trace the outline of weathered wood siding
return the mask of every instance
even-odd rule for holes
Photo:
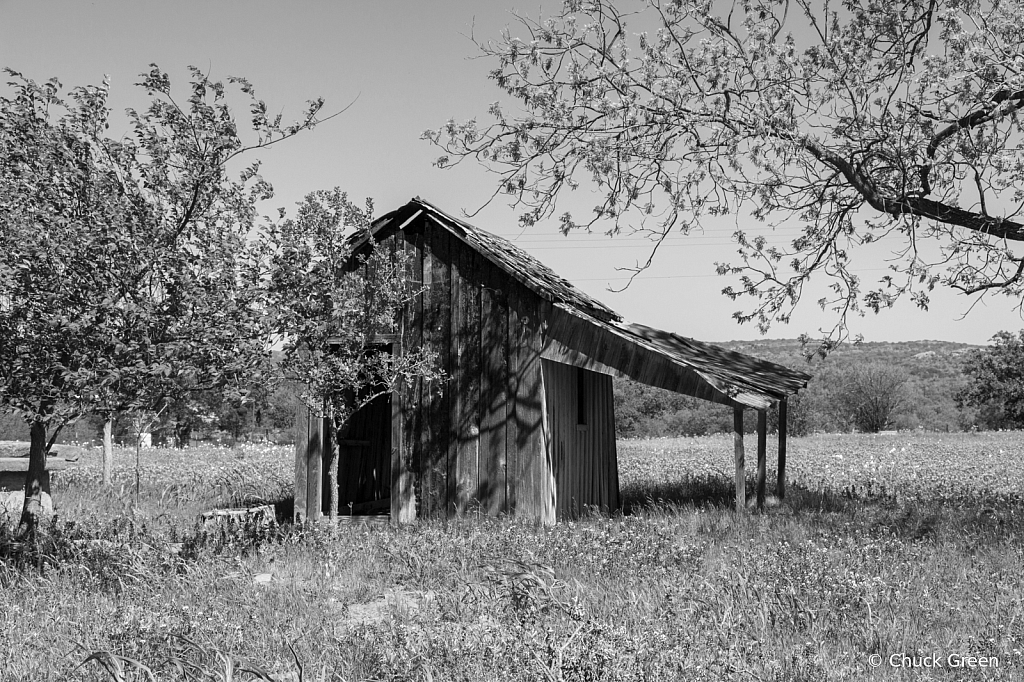
[[[403,316],[402,353],[422,345],[434,351],[448,379],[429,385],[422,382],[402,394],[399,410],[405,436],[396,445],[395,461],[409,463],[415,480],[416,516],[433,517],[476,511],[492,514],[511,513],[549,522],[554,521],[551,499],[550,466],[545,457],[540,363],[542,299],[514,281],[445,228],[423,217],[398,230],[393,238],[404,244],[411,282],[422,282],[422,288]]]
[[[598,372],[631,379],[638,382],[721,404],[734,405],[735,401],[711,387],[705,379],[692,369],[682,367],[664,355],[641,346],[608,328],[590,322],[570,311],[552,306],[549,325],[542,354],[545,359],[588,368]]]
[[[610,376],[548,360],[542,360],[555,485],[557,519],[576,518],[593,506],[606,512],[619,508],[619,493],[614,423],[612,380]]]
[[[548,417],[541,354],[550,305],[440,225],[422,215],[380,237],[387,247],[406,254],[406,278],[415,295],[403,311],[393,352],[400,354],[424,347],[434,351],[447,379],[440,382],[411,381],[391,395],[391,432],[375,429],[379,441],[390,440],[390,510],[394,522],[472,512],[495,514],[507,513],[547,523],[555,522],[557,496],[553,455],[548,446],[546,424]],[[310,419],[303,409],[296,454],[297,510],[300,504],[299,480],[305,480],[303,510],[330,498],[321,492],[324,482],[322,420]],[[383,471],[383,454],[378,447],[349,442],[339,464],[339,500],[343,508],[355,493],[353,486],[368,490],[367,468]],[[353,448],[366,448],[374,463],[358,462]]]

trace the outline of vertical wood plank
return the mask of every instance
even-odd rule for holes
[[[418,517],[423,518],[433,518],[435,511],[436,495],[434,489],[434,457],[432,438],[433,397],[428,383],[421,380],[420,385],[418,409],[419,430],[417,478]],[[421,278],[423,290],[419,298],[420,328],[420,338],[423,349],[437,351],[434,341],[431,327],[434,321],[433,311],[431,307],[433,274],[430,230],[434,227],[430,221],[423,220],[418,242],[421,248]]]
[[[548,410],[540,350],[542,345],[541,330],[542,311],[540,299],[533,293],[520,287],[516,300],[517,307],[513,320],[518,329],[516,389],[515,405],[517,468],[514,478],[516,505],[515,512],[517,516],[549,524],[554,522],[554,486],[549,481],[552,470],[553,444],[548,416]]]
[[[554,501],[557,517],[569,519],[580,517],[589,505],[599,504],[598,469],[604,455],[600,443],[600,401],[593,394],[597,389],[598,374],[560,362],[543,360],[543,378],[547,403],[548,432],[550,436],[551,466]],[[580,423],[581,396],[583,400],[585,425]]]
[[[743,424],[743,416],[744,408],[740,406],[734,406],[734,448],[736,511],[742,514],[745,510],[745,464]]]
[[[399,384],[392,390],[390,398],[390,479],[389,483],[390,505],[390,524],[398,525],[410,522],[415,519],[415,513],[410,474],[407,469],[406,443],[404,438],[405,428],[405,407],[404,402],[409,392],[404,385]],[[408,305],[405,305],[399,315],[396,331],[397,338],[392,351],[397,358],[407,352],[405,344],[406,338],[405,328],[408,323]],[[389,237],[389,245],[396,259],[400,253],[405,258],[405,231],[399,231]],[[409,276],[409,268],[406,264],[405,276]]]
[[[497,514],[506,508],[504,479],[506,459],[505,424],[507,393],[507,298],[505,294],[506,279],[492,264],[488,263],[481,273],[483,286],[481,293],[481,345],[483,369],[481,381],[480,462],[480,493],[484,511],[489,514]]]
[[[477,267],[478,257],[471,249],[464,248],[459,252],[460,286],[459,315],[462,323],[455,330],[459,360],[460,386],[453,389],[459,393],[460,401],[456,424],[458,430],[456,472],[456,506],[460,514],[477,507],[479,495],[479,469],[478,465],[481,365],[480,318],[480,285]]]
[[[563,470],[564,440],[561,412],[563,402],[556,363],[546,360],[541,360],[542,374],[545,391],[544,411],[545,429],[548,439],[548,453],[550,472],[553,478],[553,496],[552,501],[556,518],[564,518],[566,501],[568,494],[562,475]]]
[[[785,476],[787,445],[788,417],[788,399],[784,398],[780,400],[778,408],[779,412],[779,435],[778,456],[777,479],[777,490],[776,495],[781,502],[785,497]]]
[[[521,468],[520,459],[517,413],[517,404],[519,396],[520,367],[519,334],[519,318],[520,294],[518,286],[513,283],[508,287],[506,329],[507,334],[506,345],[506,396],[505,428],[506,452],[505,479],[505,512],[515,513],[517,506],[518,475]]]
[[[309,430],[309,409],[299,400],[295,413],[295,468],[293,519],[297,524],[307,519],[307,453]]]
[[[554,458],[555,452],[555,444],[552,426],[549,420],[549,395],[546,385],[543,363],[540,358],[540,347],[538,343],[535,352],[531,352],[531,360],[536,360],[535,376],[539,377],[540,386],[538,411],[542,427],[539,457],[532,466],[535,487],[538,492],[537,519],[544,525],[555,525],[557,518],[558,493],[555,478]]]
[[[757,410],[757,463],[756,496],[756,505],[758,510],[763,510],[765,501],[766,473],[766,454],[767,432],[767,411],[763,409]]]
[[[436,294],[438,332],[439,360],[443,365],[446,377],[450,375],[452,367],[451,363],[452,331],[451,323],[452,267],[451,243],[455,241],[447,230],[443,230],[437,241],[434,278],[435,288],[440,287]],[[449,516],[454,510],[454,496],[449,494],[454,485],[451,475],[455,466],[454,460],[450,458],[451,432],[450,410],[451,392],[450,383],[446,380],[441,386],[434,415],[436,419],[434,429],[438,439],[436,450],[438,458],[438,513],[442,516]]]
[[[307,476],[306,511],[307,519],[315,522],[322,517],[323,457],[323,419],[314,414],[310,414],[306,448]]]
[[[559,403],[561,406],[560,423],[564,440],[563,457],[561,464],[562,474],[561,478],[566,494],[566,504],[565,508],[566,518],[573,518],[579,498],[578,483],[579,468],[577,464],[577,450],[576,443],[578,436],[575,426],[578,409],[576,385],[577,374],[575,368],[559,365],[559,373],[562,378],[561,391],[563,398]]]
[[[450,280],[450,291],[448,365],[449,371],[448,390],[449,394],[447,476],[446,504],[445,511],[446,515],[457,513],[460,507],[459,474],[459,447],[465,435],[464,416],[466,409],[464,354],[466,345],[463,330],[464,320],[465,253],[468,249],[459,239],[451,238],[449,244]]]
[[[441,369],[447,373],[450,353],[450,275],[448,245],[449,231],[429,221],[424,221],[423,274],[425,291],[423,305],[423,344],[435,352]],[[448,392],[443,384],[432,382],[423,386],[421,396],[422,402],[423,426],[421,434],[422,459],[422,516],[427,517],[445,516],[447,511],[449,423]]]
[[[422,504],[421,478],[422,474],[421,453],[422,410],[421,395],[422,379],[413,378],[405,384],[401,402],[402,414],[402,494],[413,498],[410,504],[412,510],[403,512],[404,516],[414,519],[418,516],[417,506]],[[404,353],[416,352],[422,345],[423,277],[422,232],[417,229],[419,224],[413,222],[404,233],[404,245],[407,272],[406,277],[408,285],[418,293],[406,304],[403,318],[402,343]],[[401,504],[406,505],[404,499]]]
[[[409,458],[405,456],[404,425],[405,412],[401,402],[408,393],[404,387],[400,387],[392,392],[391,403],[391,523],[396,524],[410,523],[415,520],[415,503],[413,479],[412,474],[408,469]]]

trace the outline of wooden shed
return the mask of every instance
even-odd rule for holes
[[[331,426],[301,407],[297,420],[295,520],[314,519],[325,513],[335,493],[342,515],[388,515],[394,523],[477,510],[489,514],[507,513],[551,524],[593,508],[611,512],[620,506],[611,377],[619,376],[733,407],[741,425],[743,408],[759,410],[759,493],[763,497],[765,411],[806,385],[809,375],[673,334],[625,322],[618,314],[576,288],[509,241],[479,229],[418,198],[375,221],[368,237],[407,253],[410,279],[422,285],[422,293],[403,311],[397,336],[376,340],[380,348],[395,354],[425,344],[437,351],[446,379],[431,385],[419,380],[373,402],[353,417],[339,442],[338,491],[329,490],[326,463]],[[741,429],[736,442],[738,499],[746,499],[742,487],[743,451]],[[784,469],[784,428],[780,435],[780,486]]]

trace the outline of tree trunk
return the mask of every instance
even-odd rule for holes
[[[339,456],[339,434],[334,421],[334,410],[330,409],[329,414],[327,430],[329,441],[329,459],[328,464],[329,504],[328,511],[331,522],[337,524],[339,511],[339,502],[338,498],[339,488],[338,474]]]
[[[30,435],[30,443],[29,466],[26,478],[24,505],[18,531],[18,538],[27,538],[33,535],[41,519],[43,508],[43,485],[45,477],[46,463],[46,425],[40,421],[36,421],[31,424]]]
[[[102,484],[108,486],[112,485],[112,467],[113,463],[112,442],[113,417],[109,417],[104,423],[103,430],[103,449],[102,472]]]
[[[180,449],[188,446],[190,442],[192,426],[190,422],[178,422],[174,427],[174,435],[176,447]]]
[[[135,438],[136,436],[135,455],[135,510],[139,507],[141,481],[140,467],[141,469],[141,455],[140,457],[142,434],[141,429],[136,429]]]

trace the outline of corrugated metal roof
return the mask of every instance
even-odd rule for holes
[[[648,351],[654,351],[680,367],[701,377],[714,392],[727,395],[731,401],[758,408],[797,392],[811,379],[810,375],[787,367],[676,334],[624,321],[620,315],[592,297],[577,289],[568,281],[508,240],[476,227],[443,211],[430,203],[417,197],[401,208],[375,221],[371,234],[398,220],[400,227],[422,214],[454,234],[508,274],[545,300],[565,308],[601,327],[627,339]],[[368,236],[360,236],[355,242],[364,241]]]

